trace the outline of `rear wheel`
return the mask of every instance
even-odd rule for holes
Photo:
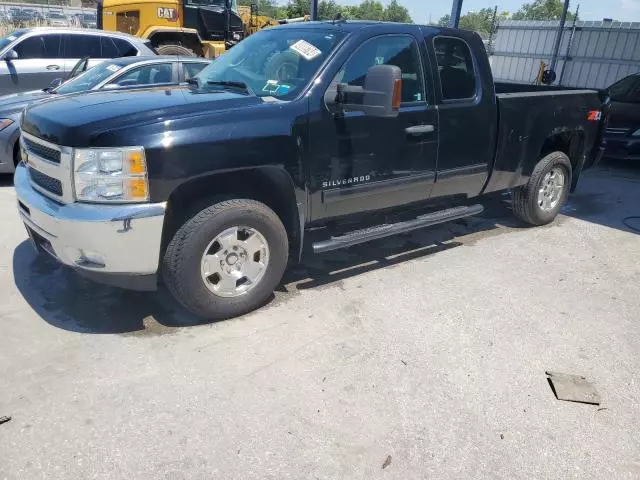
[[[156,50],[159,55],[167,55],[190,56],[197,56],[195,52],[189,48],[182,45],[174,44],[161,44],[156,47]]]
[[[516,188],[513,192],[513,209],[516,217],[525,222],[536,226],[547,224],[553,221],[568,198],[571,181],[571,164],[567,155],[562,152],[553,152],[542,158],[536,166],[527,184]]]
[[[183,224],[168,245],[163,264],[163,274],[166,285],[179,302],[193,313],[204,318],[221,319],[241,315],[261,306],[269,297],[282,278],[288,259],[288,238],[284,227],[278,216],[264,204],[251,200],[229,200],[217,203],[199,212]]]

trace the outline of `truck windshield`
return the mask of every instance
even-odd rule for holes
[[[262,30],[244,40],[221,56],[196,76],[199,89],[219,89],[226,85],[228,89],[243,84],[257,96],[271,96],[286,100],[295,98],[311,80],[328,55],[334,50],[344,34],[336,30],[310,29],[277,29]]]
[[[121,66],[108,62],[103,62],[80,75],[66,82],[52,91],[52,93],[61,94],[68,94],[81,92],[89,90],[93,88],[122,68]]]

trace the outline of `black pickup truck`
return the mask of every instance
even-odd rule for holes
[[[160,276],[176,298],[193,313],[210,318],[234,317],[258,307],[272,294],[289,262],[299,260],[305,244],[316,254],[479,213],[483,194],[511,189],[515,216],[532,225],[551,223],[584,169],[599,160],[606,109],[597,92],[495,84],[480,36],[471,32],[413,25],[337,21],[289,25],[261,31],[240,43],[197,75],[188,86],[86,94],[57,99],[29,107],[22,116],[22,162],[15,175],[19,212],[36,247],[97,281],[140,290],[156,288]],[[310,243],[311,229],[317,239]]]

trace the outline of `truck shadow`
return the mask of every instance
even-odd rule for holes
[[[175,302],[164,288],[154,293],[133,292],[94,283],[79,276],[72,269],[62,266],[49,257],[36,254],[28,241],[24,241],[15,249],[13,259],[13,273],[16,286],[24,298],[38,315],[48,323],[58,328],[79,333],[141,335],[151,336],[175,333],[183,327],[214,323],[191,315]],[[341,285],[341,280],[374,270],[389,267],[476,242],[489,235],[501,234],[523,226],[514,220],[503,198],[496,198],[482,216],[457,221],[399,236],[380,240],[343,250],[305,258],[301,264],[288,271],[281,285],[267,304],[275,306],[287,301],[297,290]]]

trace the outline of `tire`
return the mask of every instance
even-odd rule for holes
[[[531,225],[538,226],[547,224],[553,221],[568,198],[571,182],[572,168],[569,158],[562,152],[553,152],[542,158],[535,167],[527,184],[513,190],[513,211],[517,218]],[[548,181],[560,172],[563,176],[563,184],[558,194],[557,201],[546,201],[555,200],[555,196],[540,201],[541,190],[548,186]]]
[[[163,275],[166,286],[176,299],[188,310],[198,316],[213,320],[229,318],[241,315],[260,307],[271,295],[282,278],[288,259],[288,235],[278,215],[261,202],[245,199],[235,199],[218,202],[200,211],[186,221],[176,233],[167,248],[163,261]],[[267,261],[260,278],[254,282],[238,280],[240,287],[231,287],[242,289],[248,284],[247,291],[224,296],[221,292],[216,293],[212,290],[218,287],[217,282],[221,285],[221,278],[217,272],[206,278],[203,256],[217,249],[216,255],[225,260],[225,268],[239,268],[238,275],[242,269],[240,263],[249,264],[252,253],[241,248],[247,255],[235,256],[236,260],[230,263],[235,252],[225,257],[226,248],[218,239],[237,226],[242,234],[248,231],[257,232],[267,247],[263,252]],[[218,262],[211,263],[218,268]]]
[[[290,51],[274,53],[265,63],[264,73],[267,79],[276,80],[280,82],[290,80],[292,72],[298,72],[299,59],[298,55]]]
[[[18,165],[21,161],[21,154],[19,144],[20,140],[19,136],[14,146],[13,156],[14,166],[15,167],[19,166]]]
[[[167,55],[190,56],[197,56],[194,51],[184,46],[175,44],[162,44],[156,47],[157,55]]]

